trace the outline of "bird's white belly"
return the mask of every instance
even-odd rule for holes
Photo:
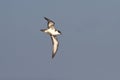
[[[59,35],[61,33],[57,33],[59,32],[54,29],[48,29],[46,32],[52,35]]]

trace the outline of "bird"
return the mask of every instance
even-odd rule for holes
[[[54,58],[57,52],[59,46],[59,42],[57,38],[57,36],[62,34],[61,31],[57,30],[55,27],[55,22],[54,22],[50,19],[49,19],[46,17],[43,18],[47,21],[47,29],[43,29],[39,30],[41,31],[48,34],[51,38],[52,42],[52,47],[53,45],[52,52],[52,60]]]

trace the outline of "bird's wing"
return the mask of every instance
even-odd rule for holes
[[[51,20],[45,17],[43,18],[48,21],[48,25],[47,23],[48,27],[49,28],[54,28],[55,23]]]
[[[51,36],[52,43],[53,47],[52,52],[52,58],[54,58],[54,56],[55,56],[58,49],[59,43],[56,36]]]

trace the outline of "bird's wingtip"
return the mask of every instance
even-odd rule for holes
[[[55,54],[52,54],[52,60],[55,56]]]
[[[45,16],[44,18],[46,18]]]
[[[40,31],[44,32],[46,29],[40,29]]]
[[[46,20],[48,20],[48,18],[46,17],[43,18]]]

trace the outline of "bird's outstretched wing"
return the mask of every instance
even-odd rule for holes
[[[52,43],[53,47],[52,52],[52,58],[54,58],[54,56],[55,56],[58,49],[59,43],[56,36],[51,36]]]
[[[54,28],[55,22],[54,22],[51,20],[45,17],[43,18],[48,21],[48,25],[47,23],[48,27],[49,28]]]

